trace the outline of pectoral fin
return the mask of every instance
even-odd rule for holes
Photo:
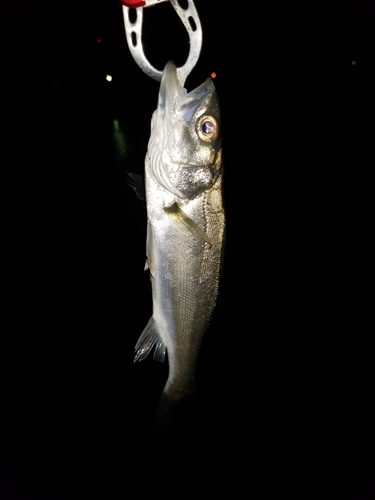
[[[193,220],[189,218],[183,210],[175,203],[169,207],[164,208],[164,212],[168,215],[174,218],[179,225],[183,230],[188,231],[195,236],[201,239],[211,245],[212,245],[212,242],[207,235]]]

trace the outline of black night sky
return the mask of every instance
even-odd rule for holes
[[[145,76],[133,60],[126,44],[121,6],[117,0],[2,0],[0,7],[0,155],[2,180],[3,318],[0,342],[0,500],[81,500],[143,498],[150,494],[168,498],[198,497],[261,500],[369,500],[375,497],[375,444],[371,296],[372,172],[374,160],[375,16],[372,0],[257,0],[225,3],[212,0],[194,0],[202,22],[204,40],[201,58],[186,83],[189,91],[215,71],[215,83],[221,103],[227,221],[227,240],[219,306],[203,342],[197,376],[199,406],[192,418],[181,421],[171,442],[156,445],[150,438],[150,424],[167,376],[168,367],[149,359],[133,365],[134,346],[152,312],[150,277],[145,272],[146,207],[128,186],[126,172],[142,173],[159,84]],[[170,58],[181,66],[188,53],[187,34],[168,2],[145,10],[143,43],[147,56],[160,70]]]

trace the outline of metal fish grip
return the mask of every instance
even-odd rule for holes
[[[161,82],[162,72],[154,67],[147,59],[143,50],[142,37],[143,15],[143,8],[152,6],[168,0],[119,0],[123,6],[123,14],[127,41],[129,49],[135,61],[142,70],[150,77]],[[185,8],[180,5],[178,0],[169,0],[175,10],[183,23],[188,33],[190,48],[188,57],[184,65],[177,68],[177,75],[180,83],[183,87],[186,79],[196,64],[200,55],[202,44],[202,30],[199,17],[193,1],[191,0],[185,0],[187,7]],[[134,22],[130,18],[130,9],[135,8],[136,17]]]

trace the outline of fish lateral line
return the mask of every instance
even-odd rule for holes
[[[206,242],[207,243],[212,246],[212,241],[204,231],[185,213],[177,203],[173,203],[170,207],[164,207],[164,212],[169,216],[174,217],[180,227],[184,230],[188,230],[190,233]]]

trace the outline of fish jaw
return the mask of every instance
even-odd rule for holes
[[[157,181],[162,186],[176,197],[176,201],[191,200],[213,185],[222,171],[222,167],[219,102],[214,85],[211,79],[207,79],[204,83],[189,93],[180,84],[177,77],[177,69],[173,62],[169,62],[166,66],[162,78],[159,95],[158,105],[152,119],[151,134],[148,153],[151,170]],[[217,135],[214,140],[208,139],[201,132],[201,128],[206,126],[211,122],[217,130]]]

